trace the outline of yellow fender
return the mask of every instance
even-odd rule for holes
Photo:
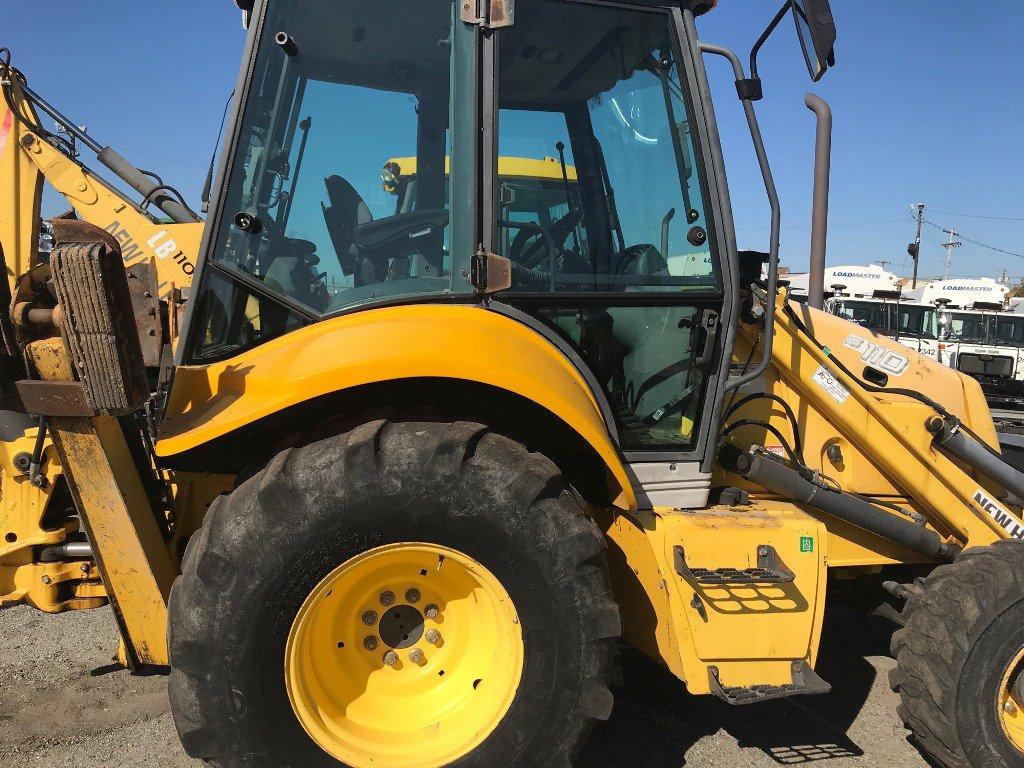
[[[287,408],[319,396],[377,382],[423,377],[459,379],[488,385],[515,393],[547,409],[576,431],[598,453],[620,488],[618,505],[635,509],[637,504],[623,461],[588,385],[564,354],[539,334],[515,320],[477,306],[411,305],[363,311],[316,323],[221,362],[200,366],[178,366],[156,449],[159,456],[177,455]]]

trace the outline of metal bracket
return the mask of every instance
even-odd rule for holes
[[[507,258],[488,252],[481,244],[472,261],[471,270],[471,283],[478,292],[488,294],[507,289],[511,287],[512,279],[511,261]]]
[[[19,380],[14,383],[25,412],[38,416],[81,417],[90,417],[96,414],[88,401],[84,385],[80,382],[43,381],[38,380]]]
[[[480,26],[489,29],[498,29],[512,26],[514,24],[515,0],[462,0],[460,8],[460,18],[463,22]]]

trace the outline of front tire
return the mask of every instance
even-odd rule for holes
[[[921,591],[908,599],[903,614],[905,626],[893,635],[892,652],[898,663],[891,676],[892,688],[900,694],[899,714],[922,748],[943,768],[1024,768],[1024,541],[1003,540],[991,546],[966,550],[954,563],[937,568],[923,583]]]
[[[188,753],[225,768],[292,766],[406,768],[521,766],[568,766],[593,722],[611,714],[607,672],[620,620],[609,589],[602,534],[584,514],[581,502],[548,459],[476,423],[389,418],[370,421],[287,448],[212,507],[203,528],[192,540],[170,602],[171,701],[177,727]]]

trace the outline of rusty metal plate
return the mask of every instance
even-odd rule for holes
[[[79,382],[20,380],[14,383],[26,412],[34,415],[68,417],[91,416],[95,413],[87,403],[84,386]]]
[[[487,18],[480,18],[478,0],[462,0],[460,4],[460,18],[463,22],[482,25],[490,29],[497,29],[511,26],[514,22],[514,0],[484,0],[484,4],[487,14]]]
[[[163,315],[158,296],[155,263],[150,260],[136,263],[127,268],[128,284],[133,313],[143,354],[144,365],[148,367],[156,367],[160,364],[164,333],[163,328]]]
[[[497,29],[511,26],[514,22],[514,0],[490,0],[490,10],[488,22],[488,27],[492,29]]]

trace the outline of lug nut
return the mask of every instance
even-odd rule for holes
[[[1004,711],[1008,714],[1013,715],[1017,714],[1018,709],[1015,703],[1011,700],[1007,700],[1004,705]]]
[[[43,575],[41,580],[44,585],[50,585],[51,583],[51,579],[48,575]]]
[[[410,653],[409,658],[411,662],[418,665],[423,663],[425,659],[423,652],[419,648],[414,648]]]
[[[377,613],[371,610],[367,610],[362,616],[362,620],[365,625],[369,626],[373,626],[377,622],[378,618]]]
[[[426,633],[425,637],[428,642],[435,645],[439,644],[441,640],[441,635],[439,631],[435,629],[431,629]]]
[[[380,603],[386,607],[392,605],[395,601],[395,597],[394,593],[390,591],[386,591],[380,595]]]
[[[385,664],[392,667],[396,666],[399,660],[397,653],[390,651],[385,654],[383,659]]]
[[[374,651],[378,646],[378,639],[374,636],[367,636],[364,640],[364,647],[370,651]]]
[[[437,606],[433,604],[429,604],[425,609],[424,614],[428,619],[436,619],[439,614],[439,610]]]
[[[421,598],[420,592],[416,589],[409,589],[406,594],[406,599],[408,603],[414,604],[418,602]]]

